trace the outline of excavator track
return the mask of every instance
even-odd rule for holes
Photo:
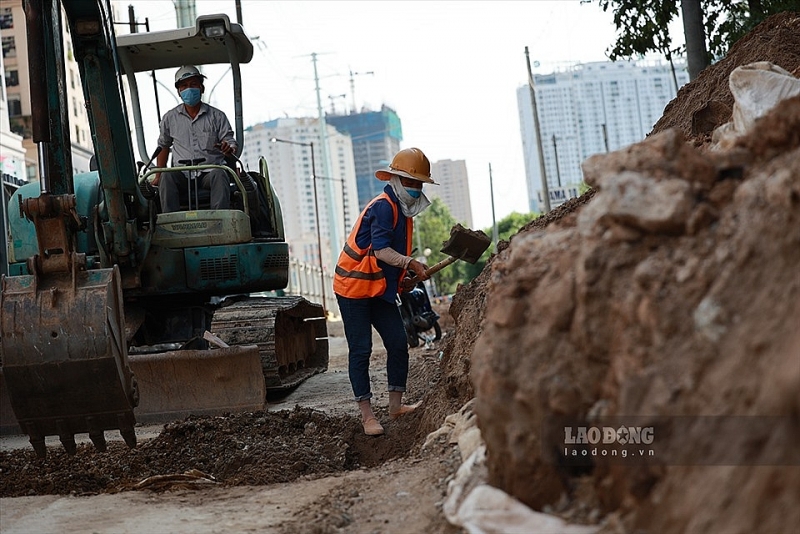
[[[213,333],[230,346],[251,345],[258,346],[266,388],[273,391],[291,388],[313,375],[327,370],[329,355],[326,319],[321,305],[312,303],[299,296],[280,297],[248,297],[223,306],[215,311],[211,327]]]

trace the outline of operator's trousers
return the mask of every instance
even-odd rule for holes
[[[162,172],[159,184],[159,193],[162,213],[179,211],[182,205],[187,205],[190,198],[193,209],[196,209],[193,185],[190,191],[188,175],[184,172],[178,171]],[[201,173],[198,177],[198,189],[206,189],[210,191],[210,209],[230,209],[230,175],[222,169],[212,169]]]
[[[366,400],[372,398],[369,373],[369,366],[372,349],[372,325],[376,329],[382,340],[387,353],[387,364],[388,391],[406,391],[406,384],[408,375],[409,355],[405,331],[399,311],[395,304],[380,298],[352,299],[337,295],[338,302],[349,350],[349,377],[356,401]]]

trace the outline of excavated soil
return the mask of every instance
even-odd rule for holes
[[[296,408],[290,411],[235,414],[210,418],[191,417],[184,421],[167,424],[159,436],[132,449],[119,442],[110,443],[107,453],[98,453],[91,444],[80,445],[75,457],[58,448],[50,448],[48,458],[41,460],[31,451],[0,452],[0,497],[53,494],[78,495],[116,492],[145,487],[152,490],[192,484],[191,480],[160,480],[156,477],[195,471],[223,485],[265,485],[292,481],[304,475],[316,477],[363,467],[370,468],[409,452],[412,444],[406,428],[413,423],[409,420],[393,426],[384,438],[367,439],[357,418],[350,416],[333,416],[307,408]],[[155,477],[151,482],[141,483],[151,477]]]
[[[800,14],[784,13],[768,19],[733,47],[730,54],[681,90],[647,140],[612,154],[594,156],[583,164],[591,192],[519,231],[474,281],[455,295],[451,310],[458,328],[444,359],[448,391],[435,393],[455,403],[474,394],[475,411],[487,447],[489,482],[537,510],[552,512],[577,523],[598,524],[603,532],[788,532],[800,529],[800,465],[797,444],[800,439],[800,186],[800,96],[784,101],[727,151],[711,149],[711,131],[731,118],[732,99],[727,77],[734,68],[755,61],[770,61],[790,72],[800,73]],[[675,423],[677,416],[778,417],[775,428],[756,424],[717,434],[701,417],[691,430],[660,434],[660,442],[674,459],[631,466],[600,459],[575,466],[555,448],[547,424],[556,416],[586,425],[613,416],[645,416]]]

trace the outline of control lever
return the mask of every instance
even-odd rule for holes
[[[199,210],[198,182],[198,169],[190,169],[188,172],[189,177],[188,198],[188,205],[189,211],[193,211],[192,204],[192,184],[194,187],[194,210]],[[196,159],[179,160],[178,163],[184,166],[195,166],[205,162],[205,158],[198,158]]]
[[[142,176],[143,174],[144,175],[149,168],[152,163],[162,151],[162,146],[161,148],[160,146],[156,148],[147,164],[142,167],[141,170]],[[140,179],[140,181],[144,180],[143,176]]]
[[[147,164],[142,167],[142,176],[139,182],[139,187],[140,191],[145,198],[149,200],[155,198],[157,190],[144,178],[145,173],[152,163],[162,151],[162,147],[160,146],[156,148]]]

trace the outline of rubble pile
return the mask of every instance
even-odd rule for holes
[[[451,384],[450,399],[476,397],[475,411],[486,446],[489,482],[537,510],[550,510],[581,522],[601,524],[601,532],[629,532],[642,528],[655,532],[778,532],[800,521],[800,473],[795,452],[766,446],[798,442],[796,419],[800,411],[800,164],[800,96],[785,100],[724,150],[712,145],[712,131],[730,120],[733,104],[727,78],[735,67],[766,60],[797,76],[800,68],[800,14],[784,13],[771,17],[733,47],[728,57],[712,66],[681,90],[647,140],[614,153],[595,156],[583,163],[586,181],[593,188],[591,201],[575,202],[543,223],[523,228],[492,260],[482,274],[453,298],[456,338],[445,352],[443,382]],[[549,420],[556,416],[588,424],[606,417],[634,415],[665,418],[683,416],[777,416],[796,424],[748,432],[746,440],[732,433],[715,434],[701,424],[687,431],[660,435],[661,444],[681,457],[725,458],[719,466],[654,460],[635,466],[600,460],[576,467],[542,433]]]

